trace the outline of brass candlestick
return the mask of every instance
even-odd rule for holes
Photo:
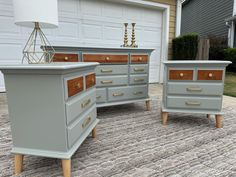
[[[135,41],[136,43],[135,38],[135,27],[136,23],[132,23],[132,32],[131,43],[130,47],[136,48],[139,46],[137,45],[136,45]]]
[[[120,46],[123,47],[128,47],[129,46],[128,43],[128,30],[127,32],[128,23],[124,23],[125,30],[124,31],[124,44]]]

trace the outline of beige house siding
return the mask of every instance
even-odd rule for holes
[[[168,59],[172,59],[172,39],[175,38],[175,34],[176,22],[176,0],[147,0],[149,1],[156,2],[164,4],[170,5],[170,14],[169,31],[169,44],[168,55]]]

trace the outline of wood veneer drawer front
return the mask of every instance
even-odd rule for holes
[[[221,96],[223,93],[223,84],[219,83],[173,83],[169,82],[167,86],[167,93],[170,94],[175,94],[192,95],[210,95]]]
[[[198,78],[196,79],[201,80],[222,80],[223,74],[223,70],[198,70]]]
[[[67,127],[68,135],[68,143],[69,147],[72,147],[76,142],[83,134],[87,129],[96,119],[96,107],[95,105],[92,107],[81,116],[80,119],[78,119],[69,126]]]
[[[102,103],[107,101],[106,90],[106,88],[97,88],[96,91],[96,102],[98,103]]]
[[[108,63],[127,63],[128,61],[128,55],[124,54],[125,55],[106,54],[83,54],[83,58],[84,62],[91,62]]]
[[[140,65],[142,64],[138,65],[131,65],[130,68],[130,73],[133,74],[139,74],[140,73],[141,74],[148,73],[148,65],[144,64]]]
[[[73,96],[83,91],[83,76],[79,76],[81,77],[77,77],[73,79],[67,80],[67,84],[68,96],[69,97]]]
[[[131,55],[131,63],[148,63],[149,56],[147,55]]]
[[[96,83],[96,77],[95,73],[93,73],[85,76],[86,84],[86,89],[87,89],[94,86]]]
[[[106,75],[121,74],[119,75],[123,74],[127,74],[128,72],[128,65],[103,65],[101,66],[97,66],[96,69],[96,75]]]
[[[131,75],[130,78],[130,84],[134,85],[139,84],[147,84],[148,82],[148,76],[145,74],[141,74],[143,75]]]
[[[97,86],[100,87],[114,86],[118,86],[127,85],[128,83],[128,76],[97,76]]]
[[[73,54],[59,53],[55,53],[54,57],[53,58],[53,62],[78,62],[79,60],[78,54]]]
[[[194,71],[192,70],[181,70],[169,69],[169,80],[193,80],[193,75]]]
[[[108,88],[108,101],[116,101],[127,100],[134,99],[143,98],[147,97],[147,86],[135,86],[133,87],[122,87],[112,88]]]
[[[66,103],[66,108],[67,124],[71,123],[74,120],[82,113],[92,106],[96,101],[96,89],[94,88],[77,97],[71,100]]]
[[[222,102],[222,101],[221,97],[189,97],[171,96],[167,96],[167,108],[184,109],[201,109],[208,110],[221,110]]]

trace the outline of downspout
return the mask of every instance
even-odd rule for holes
[[[180,0],[176,0],[176,4],[177,2],[176,7],[176,26],[175,35],[176,37],[180,36],[181,32],[181,24],[182,10],[182,1]]]
[[[234,47],[234,43],[235,33],[235,24],[234,19],[231,23],[229,30],[228,37],[229,41],[228,39],[228,46],[232,48]],[[236,0],[234,0],[233,9],[233,15],[231,16],[235,16],[236,14]]]

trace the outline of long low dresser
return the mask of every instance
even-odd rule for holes
[[[15,154],[15,174],[21,173],[23,165],[23,155],[29,155],[41,156],[61,159],[63,169],[64,177],[71,177],[71,157],[86,138],[92,132],[92,137],[96,137],[96,126],[99,120],[97,119],[96,108],[95,68],[99,63],[53,63],[49,64],[40,64],[12,65],[0,66],[0,70],[3,72],[6,86],[12,137],[13,143],[12,153]]]
[[[216,116],[216,127],[221,129],[222,125],[222,104],[224,85],[225,71],[225,67],[232,62],[226,61],[165,61],[164,64],[164,74],[163,93],[162,114],[163,124],[166,125],[168,117],[168,113],[172,112],[187,113],[200,113],[207,114],[208,118],[211,114]]]
[[[150,99],[148,95],[149,70],[149,66],[150,56],[153,50],[153,49],[126,48],[98,48],[76,47],[57,46],[53,46],[56,52],[53,58],[54,63],[55,62],[99,62],[100,64],[96,69],[96,81],[97,92],[96,97],[97,107],[102,107],[107,106],[124,104],[131,103],[139,101],[146,101],[147,110],[150,110]],[[51,50],[48,47],[47,50]]]

